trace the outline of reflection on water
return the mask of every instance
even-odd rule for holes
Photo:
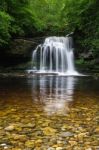
[[[35,96],[36,98],[35,100],[42,102],[44,107],[44,111],[48,113],[46,114],[50,114],[57,113],[66,114],[69,110],[69,104],[73,99],[74,90],[75,84],[77,81],[77,79],[73,77],[56,77],[52,76],[48,77],[49,76],[44,76],[36,80],[33,79],[32,84],[32,91],[33,101]],[[39,98],[37,98],[38,96],[39,94]],[[38,90],[38,92],[35,91]]]
[[[90,149],[95,150],[99,148],[99,88],[99,80],[95,80],[89,77],[85,78],[79,78],[79,79],[71,77],[39,76],[35,76],[27,78],[15,78],[17,77],[9,78],[0,78],[0,149],[17,150],[21,149],[22,150],[28,150],[33,149],[37,150],[60,149],[69,150],[73,149],[86,150]]]

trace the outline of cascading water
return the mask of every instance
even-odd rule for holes
[[[76,75],[78,74],[76,70],[75,71],[74,62],[73,47],[72,38],[70,37],[49,37],[47,38],[46,38],[44,43],[42,45],[38,45],[36,49],[33,51],[32,60],[35,65],[35,70],[39,73],[52,73],[68,75]]]

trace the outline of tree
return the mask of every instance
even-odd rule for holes
[[[12,18],[5,12],[1,11],[0,12],[0,45],[4,44],[8,44],[7,43],[9,40],[10,36],[9,32]]]
[[[79,44],[81,49],[80,51],[86,50],[87,51],[91,50],[96,56],[98,53],[99,46],[98,42],[99,30],[98,24],[99,26],[99,11],[98,7],[99,5],[99,1],[97,0],[81,0],[77,1],[73,0],[61,0],[60,2],[57,0],[5,0],[1,0],[0,3],[0,21],[1,19],[0,26],[0,44],[7,44],[7,42],[9,42],[11,38],[30,36],[32,37],[35,34],[42,32],[46,33],[48,35],[65,35],[72,31],[76,33],[76,39],[78,46]]]

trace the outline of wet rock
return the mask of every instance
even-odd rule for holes
[[[26,135],[13,134],[12,133],[11,138],[13,138],[15,140],[20,140],[20,142],[23,142],[27,140],[27,139]]]
[[[4,128],[0,126],[0,130],[2,130]]]
[[[7,131],[13,131],[15,129],[14,125],[10,125],[4,129]]]
[[[7,144],[6,143],[2,143],[1,145],[0,143],[0,146],[6,146]]]
[[[81,147],[75,146],[74,145],[73,150],[81,150]],[[84,150],[86,150],[85,148]]]
[[[65,124],[65,125],[62,126],[61,130],[64,131],[69,128],[69,126]]]
[[[35,143],[34,140],[29,140],[25,142],[25,146],[28,148],[34,148]]]
[[[43,132],[41,131],[36,131],[35,135],[38,136],[42,136],[43,134]]]
[[[18,109],[13,108],[9,111],[14,112],[18,111],[16,110]]]
[[[86,150],[92,150],[92,148],[86,148]]]
[[[45,120],[47,121],[43,123],[42,126],[43,127],[48,127],[50,122],[49,120]]]
[[[69,144],[72,146],[77,145],[77,142],[75,141],[69,141]]]
[[[67,144],[67,142],[65,141],[59,141],[58,139],[57,144],[60,148],[61,147],[65,144]]]
[[[86,121],[90,121],[92,119],[88,117],[87,119],[86,117]]]
[[[79,141],[83,141],[83,138],[86,137],[87,137],[88,133],[87,132],[83,133],[79,133],[78,135],[75,135],[75,138],[76,136]]]
[[[44,135],[54,135],[57,131],[57,130],[50,127],[47,127],[43,128],[43,131]]]
[[[95,127],[97,128],[93,131],[96,133],[99,133],[99,127]]]
[[[8,149],[8,145],[6,143],[2,143],[1,145],[0,143],[0,147],[2,147],[4,149]]]
[[[43,141],[40,139],[39,139],[35,141],[35,145],[36,147],[40,147]]]
[[[6,134],[5,131],[1,130],[0,131],[0,139],[2,135],[3,136]]]
[[[51,145],[54,144],[58,143],[57,142],[56,138],[51,138],[50,141]]]
[[[20,123],[16,124],[10,124],[7,128],[6,126],[5,130],[10,132],[11,131],[15,130],[18,131],[22,131],[22,128]]]
[[[20,56],[21,55],[25,56],[28,55],[29,56],[31,51],[33,48],[33,46],[34,48],[36,44],[37,45],[34,41],[34,39],[30,40],[24,39],[14,39],[11,43],[11,45],[9,53],[15,55],[16,54]]]
[[[46,150],[56,150],[54,149],[56,148],[50,147]]]
[[[88,142],[83,143],[88,146],[89,145],[91,145],[91,142],[87,141]]]
[[[95,146],[95,150],[99,150],[99,146]]]
[[[29,123],[23,126],[25,128],[34,128],[35,126],[35,124],[33,123]]]
[[[74,135],[72,132],[61,132],[61,137],[70,137]]]
[[[24,143],[22,142],[18,142],[18,144],[17,144],[19,148],[21,148],[23,150],[24,148]]]
[[[4,146],[4,149],[8,149],[8,146]]]
[[[17,147],[13,148],[10,150],[23,150],[21,148]]]
[[[63,148],[61,147],[57,147],[56,150],[63,150]]]
[[[55,145],[51,146],[56,149],[58,147],[59,147],[56,143]]]

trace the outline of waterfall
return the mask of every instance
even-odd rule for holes
[[[75,69],[74,62],[73,45],[72,38],[70,37],[47,37],[44,42],[43,44],[37,46],[37,48],[33,51],[32,60],[34,62],[36,70],[39,73],[52,73],[63,74],[72,75],[76,75],[78,74],[76,70]]]

